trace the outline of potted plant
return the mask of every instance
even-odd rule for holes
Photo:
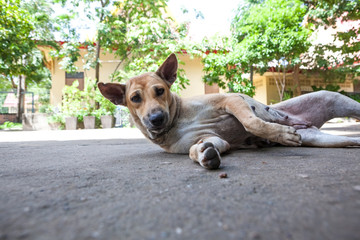
[[[91,106],[82,106],[78,113],[77,120],[78,118],[78,123],[80,123],[80,127],[82,128],[89,129],[94,129],[95,127],[95,123],[94,108]]]
[[[87,115],[85,116],[83,116],[84,128],[87,129],[95,129],[95,116]]]
[[[77,129],[78,119],[79,114],[81,114],[81,109],[82,96],[81,92],[78,88],[79,84],[78,81],[74,81],[72,85],[70,86],[65,86],[63,90],[62,111],[65,117],[65,124],[66,130],[75,130]]]
[[[64,129],[65,125],[65,121],[64,117],[62,113],[55,113],[49,116],[48,117],[48,123],[51,130],[57,130]]]
[[[65,125],[65,123],[64,114],[60,111],[58,107],[54,107],[50,105],[49,105],[47,109],[45,111],[48,115],[47,119],[49,126],[51,130],[55,130],[64,129]]]
[[[98,89],[97,89],[95,93],[95,100],[99,103],[99,107],[95,112],[97,118],[100,119],[102,127],[103,128],[110,128],[114,126],[114,114],[116,110],[116,106],[107,99],[103,97]]]
[[[85,90],[81,93],[82,95],[82,107],[79,113],[79,121],[83,121],[85,130],[86,129],[94,129],[95,127],[95,100],[94,102],[95,96],[95,82],[88,78],[86,78],[86,86]]]

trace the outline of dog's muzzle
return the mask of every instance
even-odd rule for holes
[[[154,126],[155,128],[160,127],[163,125],[165,118],[165,116],[163,112],[162,111],[158,111],[154,113],[149,116],[149,120],[153,127]]]
[[[162,110],[155,110],[148,114],[146,119],[144,119],[144,122],[148,130],[153,132],[156,133],[160,133],[166,126],[168,119],[168,114],[167,114]]]

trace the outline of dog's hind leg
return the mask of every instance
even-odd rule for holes
[[[207,169],[215,169],[219,168],[221,162],[221,158],[220,154],[229,150],[231,148],[230,147],[229,143],[224,140],[220,138],[215,136],[210,136],[212,137],[208,137],[201,139],[198,143],[191,146],[189,154],[190,158],[191,159],[196,162],[197,162],[202,166]]]
[[[255,115],[254,110],[245,99],[245,96],[231,95],[222,102],[223,106],[222,107],[227,113],[231,114],[236,117],[238,121],[242,124],[246,131],[256,136],[275,142],[288,146],[301,146],[301,140],[300,135],[297,134],[295,128],[290,126],[285,126],[285,125],[272,122],[268,122],[259,117]],[[255,111],[257,111],[256,108],[255,106]]]
[[[292,115],[302,120],[310,122],[312,126],[319,128],[327,121],[333,118],[338,117],[352,117],[360,120],[360,104],[352,99],[339,93],[324,91],[316,92],[302,95],[280,103],[273,105],[272,107],[279,110]]]
[[[321,147],[327,147],[331,148],[338,147],[359,146],[360,146],[360,138],[341,136],[333,135],[322,132],[313,126],[312,128],[304,129],[298,129],[297,132],[301,135],[302,141],[302,146]]]

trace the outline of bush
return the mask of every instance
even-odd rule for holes
[[[74,81],[72,85],[70,86],[65,86],[63,89],[63,97],[61,110],[62,112],[65,116],[74,117],[78,117],[78,115],[81,109],[82,96],[81,92],[78,87],[79,85],[78,81]]]
[[[0,129],[5,130],[21,130],[22,128],[22,124],[20,123],[15,123],[7,121],[5,122],[1,125],[0,124]]]

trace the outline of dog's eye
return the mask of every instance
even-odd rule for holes
[[[162,88],[156,88],[155,91],[156,91],[156,95],[159,96],[163,95],[164,91],[164,89]]]
[[[131,100],[131,101],[135,103],[140,103],[142,99],[141,98],[139,95],[135,95],[129,99]]]

